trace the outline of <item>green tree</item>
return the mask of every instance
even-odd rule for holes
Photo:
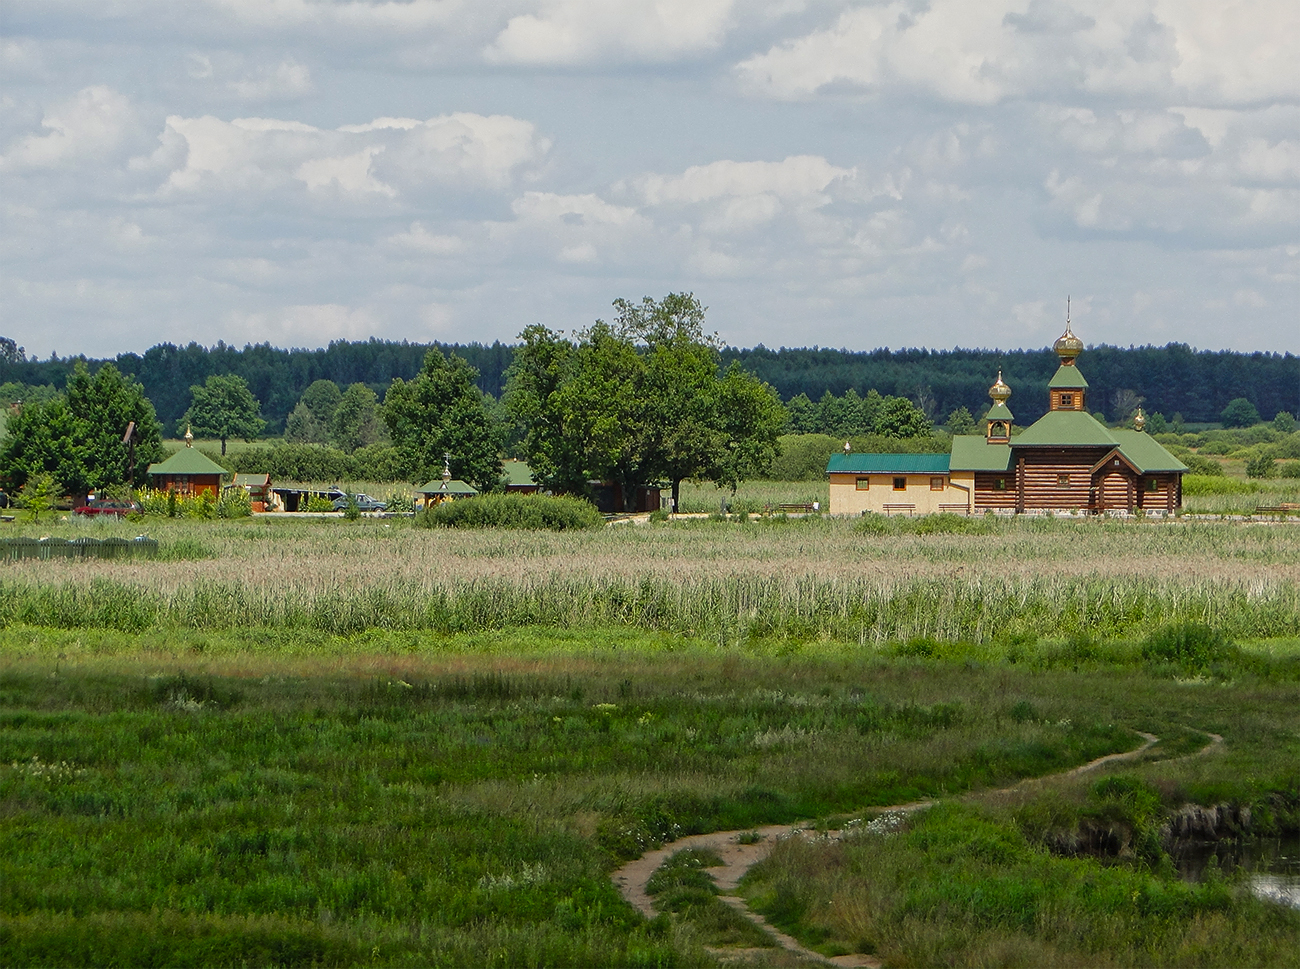
[[[873,430],[877,433],[885,436],[903,438],[921,437],[931,435],[933,428],[932,423],[919,408],[906,398],[889,396],[883,399]]]
[[[1260,422],[1259,412],[1253,404],[1245,398],[1236,398],[1228,403],[1221,414],[1221,421],[1226,428],[1239,428],[1252,426]]]
[[[1169,423],[1160,412],[1154,412],[1147,417],[1146,429],[1148,433],[1155,434],[1164,433],[1169,430]]]
[[[348,388],[334,409],[329,427],[330,443],[347,453],[352,453],[359,449],[379,442],[385,436],[378,410],[378,402],[375,393],[363,383],[355,383]]]
[[[950,433],[955,436],[974,434],[979,430],[978,426],[971,413],[966,407],[962,406],[954,410],[947,419],[945,426]]]
[[[79,480],[62,477],[61,482],[78,495],[123,483],[136,487],[146,483],[148,464],[162,459],[164,452],[161,439],[161,427],[141,384],[120,373],[113,364],[104,364],[92,377],[83,364],[78,364],[68,378],[66,396],[69,410],[75,421],[78,449],[83,472]],[[133,424],[133,443],[125,439],[128,427]]]
[[[613,324],[599,320],[571,341],[542,326],[528,327],[521,335],[504,400],[511,417],[526,429],[520,445],[541,485],[553,491],[579,493],[587,489],[587,481],[612,479],[620,484],[629,507],[639,488],[667,478],[677,499],[681,480],[696,478],[730,484],[756,473],[776,452],[776,439],[787,417],[773,389],[738,369],[719,376],[719,342],[703,331],[704,309],[692,294],[670,294],[661,300],[614,301],[617,316]]]
[[[499,453],[503,435],[501,427],[491,419],[483,394],[474,383],[478,372],[457,355],[444,356],[437,348],[427,352],[420,372],[410,381],[395,379],[384,397],[382,416],[394,444],[402,454],[405,467],[413,478],[424,481],[441,474],[445,454],[449,454],[452,475],[486,491],[497,486],[503,471]]]
[[[1275,477],[1278,473],[1274,457],[1267,453],[1261,453],[1246,461],[1245,468],[1246,473],[1249,478],[1263,479]]]
[[[112,364],[105,364],[92,376],[82,362],[77,364],[69,376],[65,392],[44,402],[28,403],[8,420],[8,436],[0,448],[0,473],[11,486],[20,487],[32,476],[46,473],[77,497],[118,484],[138,485],[145,482],[148,464],[162,458],[161,429],[140,384],[123,376]],[[123,440],[130,424],[134,423],[134,469],[130,465],[133,447]]]
[[[226,454],[227,438],[236,436],[251,440],[261,433],[266,424],[260,415],[260,406],[243,378],[235,375],[210,375],[204,385],[191,385],[191,405],[181,420],[200,434],[220,438],[222,456]]]
[[[33,523],[39,522],[40,513],[50,510],[62,489],[50,473],[40,472],[31,476],[21,489],[22,505],[30,512]]]
[[[1295,431],[1297,426],[1296,418],[1290,413],[1286,411],[1279,411],[1275,416],[1272,422],[1274,430],[1284,434],[1289,434]]]
[[[806,394],[801,392],[785,403],[789,418],[788,432],[792,434],[805,434],[817,432],[817,407]]]

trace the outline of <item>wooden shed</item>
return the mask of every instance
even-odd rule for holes
[[[227,472],[222,467],[188,444],[164,461],[149,465],[148,473],[153,489],[195,495],[209,493],[215,498],[219,496],[222,478]]]
[[[230,487],[242,488],[248,492],[252,507],[254,513],[266,511],[271,498],[271,479],[269,474],[236,473]]]

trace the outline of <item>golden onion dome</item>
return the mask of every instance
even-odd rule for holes
[[[1010,388],[1003,380],[1001,370],[999,370],[996,382],[990,388],[988,392],[990,397],[995,401],[999,403],[1003,403],[1011,396],[1012,392]]]
[[[1143,431],[1147,422],[1147,418],[1143,413],[1141,407],[1139,407],[1133,419],[1135,429],[1140,432]]]
[[[1054,344],[1054,349],[1060,358],[1063,365],[1072,365],[1085,347],[1083,342],[1072,333],[1070,324],[1067,320],[1067,326],[1065,332]]]

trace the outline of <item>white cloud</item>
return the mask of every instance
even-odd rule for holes
[[[798,200],[821,204],[827,201],[824,191],[836,181],[850,181],[856,177],[856,171],[835,166],[821,156],[793,156],[778,162],[749,161],[745,162],[726,160],[689,168],[680,176],[649,175],[640,180],[637,186],[646,203],[653,206],[671,203],[693,204],[721,198],[768,195],[783,200]]]
[[[226,316],[225,329],[239,340],[254,342],[269,342],[279,346],[323,346],[333,340],[348,340],[365,339],[382,328],[382,321],[371,308],[332,304],[287,305],[274,311],[243,314],[236,313]]]
[[[423,121],[386,118],[329,132],[300,122],[263,118],[239,118],[226,122],[211,116],[195,118],[168,117],[157,164],[175,163],[166,183],[171,190],[190,191],[207,188],[247,191],[270,191],[298,181],[314,191],[330,186],[347,195],[390,197],[431,184],[467,188],[505,188],[520,168],[542,161],[550,142],[539,136],[531,123],[506,116],[457,113]],[[173,161],[183,153],[183,164]]]
[[[1013,97],[1056,97],[1066,92],[1107,94],[1134,101],[1156,99],[1200,106],[1245,105],[1273,98],[1293,99],[1300,94],[1300,61],[1292,55],[1300,44],[1300,8],[1286,0],[1225,4],[1218,0],[1099,0],[1069,3],[1052,0],[935,0],[922,8],[900,2],[847,9],[830,25],[776,45],[737,64],[737,77],[752,90],[781,98],[802,98],[838,84],[882,92],[897,88],[917,90],[957,104],[989,105]]]
[[[371,172],[371,162],[374,156],[384,151],[383,146],[365,148],[352,155],[313,159],[303,162],[295,173],[295,177],[305,183],[310,190],[319,191],[333,188],[346,195],[363,195],[374,193],[390,197],[397,195],[396,190],[374,178]]]
[[[284,61],[275,67],[228,84],[229,89],[240,98],[246,100],[290,100],[304,97],[313,91],[311,72],[307,66],[291,61]]]
[[[458,254],[466,248],[466,242],[461,238],[454,235],[431,233],[418,221],[412,223],[407,232],[395,234],[389,237],[389,242],[401,248],[407,248],[435,255],[446,256]]]
[[[86,87],[72,98],[52,106],[45,112],[41,125],[48,133],[41,135],[29,135],[18,140],[0,160],[0,167],[11,169],[56,167],[75,164],[102,163],[105,155],[111,154],[125,142],[135,126],[135,113],[127,97],[105,86]]]
[[[686,54],[717,48],[731,22],[732,0],[551,0],[540,13],[521,14],[513,17],[482,54],[490,64],[577,65],[612,60],[655,62],[672,61]]]

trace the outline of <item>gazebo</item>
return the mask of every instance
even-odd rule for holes
[[[437,504],[443,501],[475,496],[480,493],[476,488],[458,479],[452,479],[449,464],[449,456],[445,456],[443,472],[441,478],[432,480],[416,490],[416,494],[422,497],[425,506]]]
[[[149,465],[148,472],[154,489],[194,495],[209,493],[215,498],[219,496],[222,476],[227,473],[223,467],[192,447],[193,435],[188,428],[185,436],[186,446],[163,461]]]

